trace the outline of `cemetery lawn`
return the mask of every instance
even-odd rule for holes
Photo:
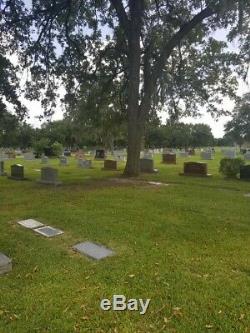
[[[192,333],[197,332],[250,333],[250,199],[243,195],[250,192],[250,183],[237,180],[225,180],[218,172],[220,154],[215,161],[208,161],[209,173],[213,173],[213,178],[179,177],[185,159],[178,158],[178,165],[162,165],[158,155],[155,160],[160,174],[139,176],[146,182],[118,183],[109,179],[121,176],[124,163],[119,163],[120,170],[116,172],[102,171],[103,162],[94,162],[95,169],[85,170],[77,168],[75,158],[70,158],[70,166],[60,167],[55,159],[50,163],[58,168],[63,185],[57,188],[40,185],[34,181],[39,178],[40,161],[17,161],[25,165],[25,175],[31,180],[19,182],[0,177],[0,250],[14,260],[12,273],[0,276],[0,333],[46,333],[97,332],[138,333],[150,332]],[[129,298],[152,299],[145,315],[130,311],[118,312],[100,310],[100,301],[104,298],[112,299],[113,294],[121,294]],[[93,241],[104,245],[115,251],[116,255],[100,261],[92,261],[73,251],[71,246],[84,241]],[[16,221],[32,218],[65,231],[63,235],[49,239],[19,226]],[[146,184],[148,180],[166,183],[170,186],[157,186]],[[4,167],[8,173],[13,161],[7,161]],[[199,160],[198,156],[188,160]]]

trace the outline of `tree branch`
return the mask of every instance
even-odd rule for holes
[[[122,3],[122,0],[110,0],[110,2],[115,9],[120,23],[124,30],[128,38],[129,35],[129,20],[124,7]]]

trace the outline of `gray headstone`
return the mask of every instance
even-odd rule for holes
[[[44,167],[42,168],[41,169],[41,178],[38,182],[42,184],[55,185],[55,186],[63,184],[58,180],[58,170],[54,168],[50,167]]]
[[[28,219],[26,220],[18,221],[18,224],[26,228],[30,229],[34,229],[40,227],[42,227],[44,224],[40,222],[33,219]]]
[[[32,152],[26,152],[28,153],[24,153],[24,155],[23,155],[25,160],[34,160],[35,158],[34,153]]]
[[[146,159],[142,158],[144,159],[140,159],[140,170],[141,172],[150,173],[158,172],[158,170],[156,169],[154,169],[154,161],[151,159]]]
[[[234,150],[225,150],[223,153],[225,158],[233,159],[237,157],[236,151]]]
[[[38,233],[46,237],[56,237],[54,236],[60,235],[64,233],[63,231],[49,226],[44,226],[39,228],[33,229],[33,230]]]
[[[79,252],[91,258],[98,260],[114,255],[114,252],[111,250],[103,246],[96,244],[92,242],[87,241],[82,243],[77,244],[74,246],[73,247],[74,250]]]
[[[78,166],[82,168],[87,169],[92,168],[92,161],[90,160],[79,159],[78,162]]]
[[[0,161],[0,176],[6,176],[7,175],[5,171],[4,170],[4,161]]]
[[[247,151],[244,156],[245,160],[250,160],[250,151]]]
[[[201,159],[206,160],[212,160],[213,159],[213,155],[211,151],[205,151],[201,152]]]
[[[0,275],[11,271],[12,269],[12,260],[8,257],[2,253],[0,253]]]
[[[68,161],[66,156],[61,156],[60,159],[60,166],[67,166],[68,165]]]

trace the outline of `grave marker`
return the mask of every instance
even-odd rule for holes
[[[115,160],[104,160],[104,166],[103,170],[108,170],[112,171],[113,170],[117,170],[117,161]]]
[[[41,168],[41,178],[38,182],[42,184],[55,185],[55,186],[63,184],[62,183],[62,182],[58,180],[58,170],[54,168],[50,167],[45,167]]]
[[[172,153],[163,153],[162,156],[162,163],[169,164],[176,164],[176,154]]]
[[[201,176],[205,177],[207,176],[211,176],[211,175],[207,173],[207,164],[202,162],[185,162],[184,165],[184,173],[180,174],[186,176]]]
[[[57,229],[50,226],[45,226],[41,227],[34,229],[33,230],[38,233],[46,237],[51,238],[49,237],[54,237],[60,235],[64,233],[62,230]]]
[[[100,260],[110,256],[113,256],[114,254],[115,253],[111,250],[103,246],[96,244],[92,242],[87,241],[82,243],[77,244],[74,246],[73,247],[74,250],[91,258],[96,260]]]
[[[0,275],[6,273],[10,272],[12,269],[12,260],[8,257],[2,253],[0,253]]]
[[[154,169],[154,163],[153,159],[146,159],[142,158],[144,159],[140,159],[140,171],[146,173],[155,173],[159,171],[156,169]]]
[[[24,180],[27,178],[24,178],[24,169],[23,165],[17,164],[11,166],[11,176],[7,177],[10,179],[17,180]]]
[[[103,149],[98,149],[97,151],[96,149],[95,156],[95,160],[104,160],[106,156],[105,155],[105,150]]]
[[[44,226],[44,224],[40,222],[33,219],[29,219],[25,220],[19,221],[17,223],[22,226],[29,229],[33,229]]]
[[[240,179],[246,180],[250,180],[250,165],[244,165],[246,166],[241,166],[240,169]]]

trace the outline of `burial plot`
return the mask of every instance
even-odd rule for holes
[[[211,151],[202,151],[201,154],[201,159],[206,160],[212,160],[213,159],[213,155]]]
[[[66,156],[60,156],[59,160],[60,162],[60,166],[67,166],[68,165],[68,161]]]
[[[105,150],[103,149],[98,149],[97,151],[96,149],[95,156],[95,160],[104,160],[106,156],[105,155]]]
[[[6,176],[7,175],[5,171],[4,170],[4,161],[0,161],[0,176]]]
[[[0,275],[6,273],[10,272],[12,269],[12,260],[8,257],[2,253],[0,253]]]
[[[11,176],[7,177],[10,179],[17,180],[26,180],[26,178],[24,176],[24,169],[23,165],[17,164],[11,166]]]
[[[104,160],[104,166],[103,170],[108,170],[112,171],[113,170],[117,170],[117,161],[113,160]]]
[[[184,165],[184,173],[183,173],[179,175],[190,176],[200,176],[204,177],[211,176],[211,175],[207,173],[207,165],[206,163],[198,162],[185,162]]]
[[[154,169],[154,163],[153,159],[146,159],[142,158],[144,159],[140,159],[140,171],[146,173],[155,173],[159,171],[156,169]]]
[[[35,232],[40,234],[46,237],[51,238],[49,237],[54,237],[60,235],[64,233],[62,230],[57,229],[50,226],[42,226],[44,227],[40,227],[32,230],[36,231]]]
[[[53,185],[57,186],[62,184],[62,182],[58,180],[58,170],[54,168],[50,167],[44,167],[42,168],[41,169],[41,179],[37,181],[42,184]]]
[[[92,161],[90,160],[79,159],[78,162],[78,167],[86,169],[88,169],[92,168]]]
[[[244,165],[246,166],[241,166],[240,169],[240,179],[245,180],[250,180],[250,165]]]
[[[17,223],[22,226],[28,229],[33,229],[44,226],[44,224],[40,222],[33,219],[29,219],[25,220],[19,221]]]
[[[162,163],[169,164],[176,164],[176,154],[172,153],[163,153],[162,156]]]
[[[100,260],[110,256],[113,256],[115,253],[111,250],[101,245],[96,244],[92,242],[87,241],[82,243],[77,244],[74,246],[73,247],[74,250],[91,258],[96,260]]]

